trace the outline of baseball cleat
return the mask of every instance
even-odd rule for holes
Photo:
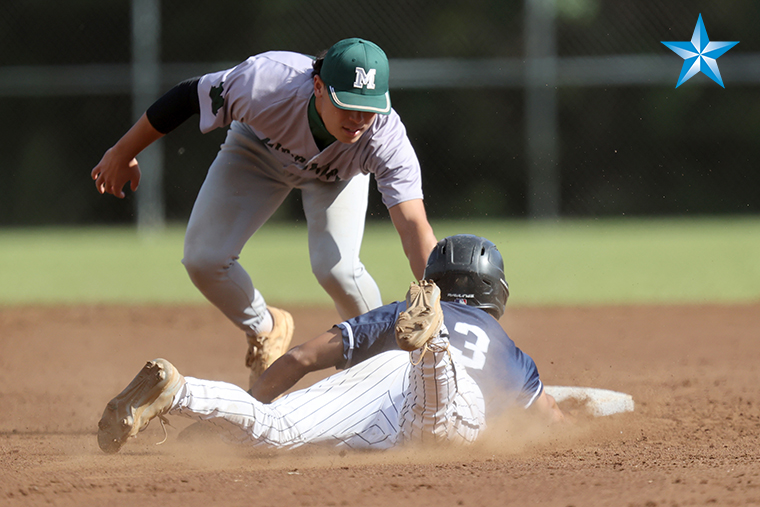
[[[246,357],[246,366],[251,369],[249,380],[249,389],[268,367],[288,350],[294,333],[294,323],[291,314],[287,311],[272,307],[267,307],[272,316],[273,322],[273,328],[271,332],[256,336],[248,335],[249,348]]]
[[[406,310],[400,313],[397,319],[395,330],[397,344],[402,350],[411,351],[421,348],[442,329],[443,315],[440,303],[441,291],[433,281],[421,280],[418,284],[412,283],[406,296]]]
[[[159,417],[164,420],[163,415],[171,408],[174,398],[185,383],[184,378],[172,364],[164,359],[159,358],[148,362],[126,388],[108,403],[98,424],[98,445],[105,453],[117,453],[129,437],[133,437],[146,428],[152,419]]]

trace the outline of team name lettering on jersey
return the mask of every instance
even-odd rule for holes
[[[304,157],[293,153],[288,149],[283,147],[281,143],[272,142],[270,138],[266,137],[260,140],[272,149],[283,153],[291,156],[295,162],[301,164],[308,160]]]
[[[375,79],[376,69],[370,69],[368,73],[361,67],[356,67],[356,77],[352,87],[356,88],[361,88],[366,85],[368,89],[375,89]]]
[[[338,169],[330,169],[330,164],[320,167],[317,163],[313,163],[303,169],[313,171],[324,181],[336,181],[340,179],[337,177]]]
[[[341,180],[337,177],[338,169],[332,168],[329,163],[325,166],[321,166],[315,162],[303,167],[303,170],[314,172],[321,179],[328,182]],[[307,161],[304,157],[293,153],[278,142],[274,142],[269,138],[264,138],[260,140],[266,144],[269,148],[291,156],[296,163],[302,164]]]

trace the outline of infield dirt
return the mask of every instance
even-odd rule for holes
[[[177,436],[189,421],[174,417],[166,444],[155,446],[164,436],[156,421],[115,455],[102,454],[96,443],[97,422],[106,403],[126,385],[149,358],[166,357],[187,375],[247,384],[244,336],[208,305],[184,307],[28,307],[0,308],[0,506],[152,505],[371,506],[604,506],[760,505],[760,304],[725,306],[717,305],[554,308],[509,307],[501,323],[518,345],[535,359],[545,384],[596,387],[631,393],[635,401],[635,412],[600,418],[585,417],[579,407],[563,406],[577,416],[576,425],[548,430],[525,427],[518,419],[493,424],[478,444],[468,449],[407,449],[389,452],[287,451],[241,449],[220,443],[183,441]],[[296,319],[295,345],[330,327],[338,318],[333,309],[288,308]],[[295,387],[303,387],[331,372],[308,376]]]

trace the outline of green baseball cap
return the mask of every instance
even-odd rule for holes
[[[389,77],[389,62],[382,49],[372,42],[357,38],[343,39],[332,46],[327,52],[320,72],[320,76],[327,88],[331,101],[337,108],[382,114],[389,114],[391,110],[388,81]]]

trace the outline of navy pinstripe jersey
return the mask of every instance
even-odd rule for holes
[[[535,363],[532,358],[520,350],[494,318],[482,310],[461,304],[441,301],[445,323],[450,335],[450,349],[457,363],[465,367],[467,372],[480,387],[490,414],[516,405],[526,407],[530,406],[543,389]],[[339,367],[347,368],[377,354],[391,350],[398,350],[395,338],[395,324],[398,314],[406,308],[405,302],[396,302],[381,307],[339,324],[343,337],[345,363]]]

